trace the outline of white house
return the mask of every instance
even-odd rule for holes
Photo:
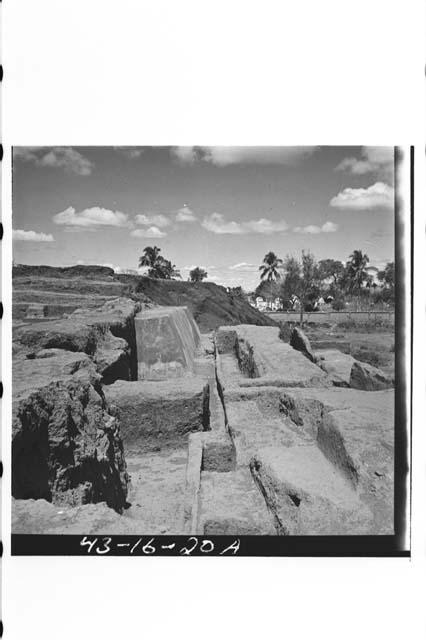
[[[255,305],[258,310],[263,312],[268,311],[277,311],[282,309],[282,304],[280,298],[278,297],[271,301],[265,300],[262,296],[256,297]]]

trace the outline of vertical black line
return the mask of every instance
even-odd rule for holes
[[[415,149],[412,145],[410,148],[410,221],[411,239],[410,243],[411,253],[410,276],[410,286],[411,302],[410,306],[411,316],[410,330],[411,328],[410,351],[410,364],[411,362],[410,374],[410,459],[410,521],[412,516],[412,451],[413,447],[412,443],[413,417],[413,374],[414,370],[413,365],[414,341],[414,264],[414,185],[415,175],[414,171],[415,155]],[[411,550],[411,527],[410,525],[409,544]]]
[[[404,238],[407,232],[412,233],[412,226],[411,215],[403,216],[409,203],[404,203],[399,176],[399,168],[403,166],[404,159],[407,163],[413,159],[411,149],[409,158],[404,157],[404,151],[400,148],[395,146],[394,155],[395,185],[395,349],[396,363],[395,375],[395,431],[394,494],[394,518],[396,542],[399,549],[404,547],[404,537],[408,526],[406,509],[407,503],[407,477],[411,455],[407,455],[409,420],[411,425],[411,407],[408,407],[407,396],[407,384],[410,384],[409,377],[411,373],[411,367],[406,367],[406,353],[408,347],[412,352],[412,339],[406,332],[412,330],[412,319],[406,316],[410,312],[405,304],[407,288],[412,296],[412,259],[405,255]],[[410,208],[412,208],[412,199],[410,199]]]

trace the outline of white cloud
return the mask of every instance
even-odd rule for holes
[[[32,163],[39,167],[62,168],[66,173],[84,176],[91,175],[94,164],[72,147],[54,147],[50,148],[42,147],[15,147],[13,151],[13,159]]]
[[[36,242],[54,242],[54,238],[52,234],[46,234],[42,232],[36,232],[32,230],[27,231],[18,229],[19,230],[13,230],[13,240],[17,241]]]
[[[145,149],[142,147],[114,146],[114,150],[118,153],[129,159],[138,159],[144,153]]]
[[[139,214],[135,216],[135,223],[139,225],[146,226],[155,226],[161,228],[168,226],[171,224],[169,219],[165,215],[161,214]]]
[[[202,226],[209,231],[216,234],[241,234],[245,232],[241,224],[234,221],[226,221],[223,215],[218,213],[213,213],[202,221]]]
[[[203,147],[204,155],[203,160],[219,166],[225,166],[233,164],[260,164],[265,165],[269,164],[288,165],[292,166],[314,153],[315,147],[262,147]]]
[[[332,222],[328,221],[321,226],[313,225],[308,225],[304,227],[297,226],[292,230],[297,233],[313,234],[328,233],[336,232],[338,229],[338,225]]]
[[[330,200],[330,206],[345,210],[369,210],[377,208],[384,208],[391,209],[394,205],[394,191],[392,187],[382,182],[378,182],[367,188],[346,188]]]
[[[393,147],[363,147],[361,151],[361,158],[348,157],[342,160],[336,168],[336,170],[343,171],[347,170],[356,175],[362,175],[370,173],[377,173],[382,177],[391,180],[394,172],[394,152]]]
[[[210,269],[215,269],[215,267],[213,266],[209,266],[203,265],[197,264],[199,265],[187,265],[183,267],[182,268],[183,271],[187,270],[189,271],[194,269],[195,268],[201,268],[205,270]]]
[[[189,222],[196,221],[197,217],[193,211],[186,204],[176,212],[176,221],[179,222]]]
[[[87,208],[80,212],[76,212],[75,207],[69,207],[63,211],[54,215],[53,220],[55,224],[62,225],[69,227],[82,227],[88,229],[108,226],[111,227],[125,227],[129,225],[127,214],[117,211],[96,207]]]
[[[242,223],[243,227],[249,231],[257,233],[266,234],[270,234],[287,230],[288,226],[285,221],[280,221],[274,222],[264,218],[260,219]]]
[[[332,222],[328,221],[322,225],[321,230],[324,233],[329,233],[336,232],[338,229],[338,225]]]
[[[242,234],[251,233],[270,234],[284,231],[289,227],[285,221],[280,221],[274,222],[265,218],[244,222],[227,221],[223,215],[218,213],[214,213],[205,218],[202,223],[202,226],[207,229],[207,230],[216,234]]]
[[[192,147],[173,147],[171,150],[172,157],[184,164],[192,164],[199,160],[211,163],[217,166],[224,166],[236,164],[259,164],[263,165],[272,164],[294,166],[307,157],[313,154],[315,147],[280,147],[273,146],[265,147],[260,146],[256,147],[194,146]]]
[[[256,265],[251,263],[241,262],[243,263],[238,263],[229,267],[229,270],[233,271],[250,273],[251,272],[257,272],[258,270],[258,265]]]
[[[168,235],[156,226],[151,226],[146,229],[136,229],[131,232],[130,236],[137,238],[160,238]]]

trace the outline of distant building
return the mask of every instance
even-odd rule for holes
[[[255,305],[258,310],[261,311],[265,311],[267,307],[267,304],[263,297],[259,296],[257,296],[255,301]]]
[[[277,297],[273,300],[266,300],[261,296],[257,296],[255,300],[255,306],[258,310],[263,312],[268,311],[280,311],[283,307],[282,303],[279,297]]]

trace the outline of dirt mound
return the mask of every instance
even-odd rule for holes
[[[194,283],[171,280],[161,280],[142,277],[116,276],[122,282],[132,282],[132,297],[142,294],[158,305],[187,306],[192,313],[201,331],[205,332],[213,330],[223,325],[252,324],[263,326],[277,326],[274,321],[254,308],[241,296],[232,292],[228,293],[226,289],[213,283]]]
[[[201,331],[208,332],[224,325],[249,324],[264,326],[276,326],[275,321],[250,306],[245,297],[228,291],[224,287],[211,283],[193,283],[174,280],[161,280],[140,276],[114,273],[109,267],[77,265],[63,268],[46,266],[16,265],[13,272],[14,317],[25,319],[29,306],[34,303],[45,305],[47,317],[55,315],[55,303],[57,308],[57,316],[79,307],[87,308],[100,305],[110,297],[123,296],[144,303],[152,302],[157,305],[176,306],[187,306],[192,313]]]
[[[45,265],[24,265],[20,264],[13,267],[13,277],[30,276],[41,276],[55,278],[66,278],[83,276],[101,278],[114,277],[114,271],[112,268],[95,265],[78,265],[67,267],[56,267]]]

